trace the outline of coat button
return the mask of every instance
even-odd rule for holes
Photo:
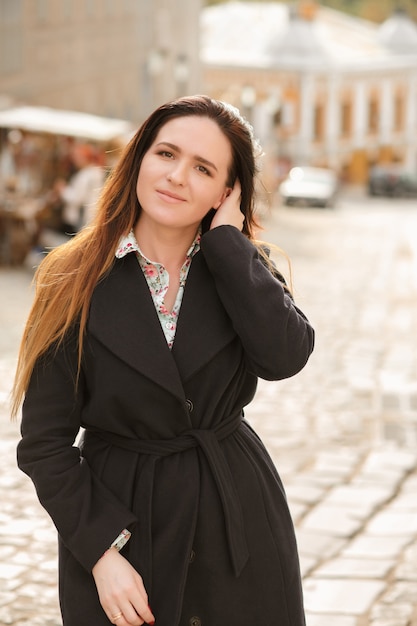
[[[186,402],[187,407],[189,412],[192,412],[193,410],[193,404],[191,400],[187,399]]]
[[[191,618],[189,622],[190,626],[202,626],[202,622],[200,618],[196,616],[195,616]]]
[[[194,550],[191,550],[189,557],[189,562],[190,564],[194,562],[195,558],[196,555]]]

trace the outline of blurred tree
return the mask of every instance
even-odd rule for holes
[[[320,0],[319,4],[326,6],[366,19],[377,22],[381,22],[388,18],[393,13],[395,9],[402,8],[415,20],[417,20],[417,4],[416,0]],[[228,0],[206,0],[206,5],[219,4]],[[267,1],[277,1],[286,2],[286,0],[249,0],[253,1],[263,2]]]

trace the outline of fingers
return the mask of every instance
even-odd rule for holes
[[[231,193],[236,195],[236,197],[240,197],[241,193],[241,185],[239,179],[236,179],[234,186]]]
[[[112,624],[117,624],[118,620],[120,620],[124,619],[123,612],[119,611],[115,613],[108,616]]]
[[[123,612],[123,618],[125,621],[127,626],[140,626],[145,623],[148,624],[155,624],[155,619],[150,609],[147,604],[144,604],[142,609],[129,603],[125,608]],[[122,620],[117,620],[117,626],[124,626]]]
[[[155,624],[155,619],[150,607],[146,606],[144,610],[139,614],[131,604],[127,604],[122,607],[124,608],[117,611],[116,608],[110,615],[106,612],[109,618],[110,622],[116,626],[142,626],[143,624],[147,624],[151,625]]]
[[[237,179],[232,190],[219,207],[213,217],[211,224],[211,229],[221,225],[231,225],[236,227],[240,230],[242,230],[245,217],[241,210],[241,188],[240,181]]]
[[[153,625],[155,622],[155,618],[147,602],[146,592],[143,590],[144,594],[138,594],[136,589],[124,599],[119,599],[118,604],[120,608],[118,610],[113,607],[111,611],[105,610],[111,622],[117,626],[142,626],[142,624],[148,624]],[[110,606],[116,607],[116,603],[114,603]]]
[[[153,624],[155,619],[148,605],[148,597],[141,576],[121,554],[112,548],[97,562],[92,571],[96,584],[101,604],[110,622],[118,626],[141,626],[145,623]]]

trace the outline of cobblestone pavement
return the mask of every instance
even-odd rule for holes
[[[417,205],[415,201],[395,201],[368,199],[352,193],[341,200],[336,210],[289,209],[277,208],[264,216],[266,229],[261,237],[283,247],[291,258],[296,300],[314,324],[317,332],[316,350],[304,371],[294,378],[278,383],[260,383],[257,398],[246,414],[267,445],[284,480],[297,532],[303,573],[308,626],[417,626]],[[31,300],[31,273],[26,269],[4,269],[0,269],[0,501],[0,625],[60,626],[56,584],[56,548],[52,524],[37,502],[31,482],[15,468],[15,451],[19,426],[8,421],[8,395],[14,370],[18,342]]]

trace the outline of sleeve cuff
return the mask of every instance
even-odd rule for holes
[[[126,529],[124,529],[113,542],[110,547],[111,548],[116,548],[120,553],[120,551],[128,541],[129,540],[131,536],[131,532]]]

